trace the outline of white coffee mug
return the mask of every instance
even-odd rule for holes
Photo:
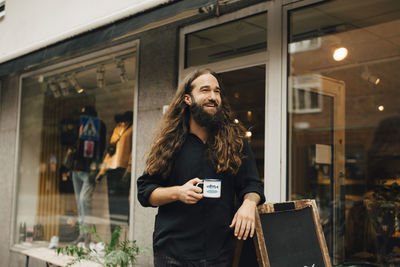
[[[203,179],[203,182],[200,182],[195,185],[195,186],[199,187],[197,186],[203,185],[203,196],[207,198],[220,198],[221,194],[221,181],[223,180],[217,179]]]

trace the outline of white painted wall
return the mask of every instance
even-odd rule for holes
[[[6,0],[5,9],[5,16],[0,19],[0,63],[7,61],[57,42],[110,23],[120,19],[167,2],[171,2],[171,0],[72,0],[65,1],[58,0]]]

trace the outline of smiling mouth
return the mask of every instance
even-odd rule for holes
[[[203,107],[206,107],[217,108],[217,104],[215,103],[207,103],[209,104],[204,104]]]

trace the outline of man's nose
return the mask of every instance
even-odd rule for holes
[[[217,94],[213,91],[210,91],[209,98],[208,96],[209,100],[214,100],[214,102],[217,98]]]

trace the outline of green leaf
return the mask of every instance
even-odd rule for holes
[[[107,249],[109,252],[115,250],[119,243],[119,240],[121,228],[120,226],[117,226],[111,236],[111,240],[109,245]]]
[[[92,227],[83,226],[85,232],[92,235],[96,235],[97,239],[105,244],[105,253],[104,258],[100,258],[96,251],[89,248],[84,250],[82,247],[72,246],[66,246],[62,248],[57,248],[57,254],[63,253],[64,254],[77,257],[70,262],[67,266],[71,266],[76,263],[82,260],[87,260],[94,261],[106,267],[126,267],[135,262],[136,258],[140,251],[135,241],[125,240],[119,242],[121,227],[117,226],[111,236],[111,239],[109,244],[103,242],[101,237],[98,235],[97,230],[95,225],[92,225]]]

